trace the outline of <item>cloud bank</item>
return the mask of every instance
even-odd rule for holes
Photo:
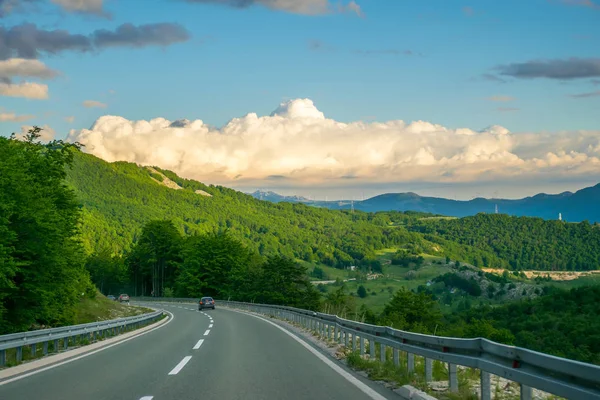
[[[322,15],[336,12],[343,13],[347,12],[362,16],[362,11],[360,7],[355,1],[351,1],[346,4],[339,3],[335,4],[328,0],[183,0],[188,3],[207,4],[218,4],[236,8],[245,8],[256,5],[264,6],[270,9],[280,11],[297,14],[310,15]]]
[[[236,186],[253,184],[260,186],[270,183],[316,186],[336,186],[393,182],[467,182],[508,178],[535,179],[540,176],[567,177],[597,175],[600,165],[600,131],[513,134],[501,126],[492,126],[480,131],[465,128],[453,129],[423,121],[407,123],[403,121],[342,123],[325,117],[309,99],[298,99],[281,104],[270,116],[259,117],[256,113],[233,119],[218,130],[200,120],[186,120],[170,121],[160,117],[151,120],[131,121],[119,116],[102,116],[90,129],[72,130],[67,139],[85,144],[85,150],[108,161],[122,160],[147,165],[157,165],[174,171],[184,176],[206,182]]]
[[[162,23],[148,24],[136,26],[129,23],[122,24],[113,31],[102,29],[97,30],[88,35],[74,34],[62,29],[52,30],[39,29],[34,23],[24,23],[7,29],[7,28],[0,26],[0,61],[12,58],[37,59],[43,54],[54,55],[66,51],[88,52],[100,50],[109,47],[128,47],[165,46],[189,40],[190,34],[182,25],[175,23]]]
[[[542,78],[564,80],[600,77],[600,59],[595,59],[589,58],[585,59],[581,58],[571,58],[569,59],[539,60],[535,60],[522,63],[516,63],[499,66],[495,69],[502,75],[509,76],[520,79],[527,79]]]

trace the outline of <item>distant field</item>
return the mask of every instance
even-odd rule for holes
[[[526,270],[528,271],[523,271],[527,278],[532,279],[536,277],[545,277],[549,275],[553,281],[566,281],[577,280],[585,277],[589,277],[593,279],[595,277],[600,277],[600,270],[582,271],[546,271]],[[494,273],[500,275],[504,272],[504,269],[481,268],[486,272]]]

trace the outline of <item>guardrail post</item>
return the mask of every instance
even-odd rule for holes
[[[480,370],[480,376],[481,400],[491,400],[491,380],[490,373],[486,372],[487,371]]]
[[[31,351],[31,354],[34,358],[35,354],[36,356],[37,344],[32,344],[30,347]]]
[[[425,376],[426,382],[430,382],[433,380],[432,376],[433,364],[433,360],[428,358],[425,358]]]
[[[385,344],[381,343],[380,344],[380,361],[383,363],[387,362],[386,361],[386,348]]]
[[[56,339],[54,341],[54,352],[58,353],[59,351],[59,341],[60,340]]]
[[[397,348],[393,348],[393,361],[395,366],[399,366],[400,362],[399,357],[399,350]]]
[[[352,351],[355,351],[356,349],[356,338],[355,333],[352,333],[351,335],[352,347]]]
[[[64,343],[64,350],[67,350],[68,349],[69,341],[69,337],[66,337],[63,339]]]
[[[409,373],[414,373],[415,363],[414,356],[415,355],[411,353],[407,353],[407,369]]]
[[[369,342],[369,356],[371,360],[375,359],[376,353],[375,345],[375,341],[372,339],[370,339]]]
[[[523,400],[532,400],[533,395],[533,391],[531,387],[521,384],[520,387],[520,399]]]
[[[359,337],[360,345],[360,354],[362,357],[365,353],[365,339],[363,337]]]
[[[448,366],[449,376],[449,388],[450,392],[458,392],[458,382],[457,369],[457,365],[455,364],[450,364],[449,362]]]
[[[43,355],[47,355],[48,353],[48,347],[49,343],[47,341],[43,343]]]
[[[345,348],[348,349],[349,347],[349,336],[348,331],[344,331],[346,330],[342,331],[344,336],[344,340]]]
[[[341,333],[338,327],[337,322],[334,327],[334,339],[337,343],[341,343]]]
[[[17,362],[21,362],[22,360],[22,346],[20,346],[16,348],[16,360]]]

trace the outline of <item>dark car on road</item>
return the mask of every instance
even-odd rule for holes
[[[199,303],[198,310],[202,310],[205,308],[210,308],[214,310],[215,308],[215,302],[213,298],[211,297],[202,297],[199,301]]]
[[[128,295],[126,294],[121,294],[118,299],[119,302],[125,302],[129,303],[130,299]]]

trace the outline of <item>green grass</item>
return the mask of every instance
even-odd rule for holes
[[[98,291],[95,299],[86,298],[82,298],[76,310],[75,324],[82,324],[86,323],[119,318],[133,316],[151,312],[152,310],[141,307],[135,307],[124,304],[108,299]]]
[[[594,274],[589,276],[584,276],[573,280],[565,281],[556,281],[546,282],[545,284],[557,287],[563,289],[567,290],[583,286],[600,285],[600,274]]]

